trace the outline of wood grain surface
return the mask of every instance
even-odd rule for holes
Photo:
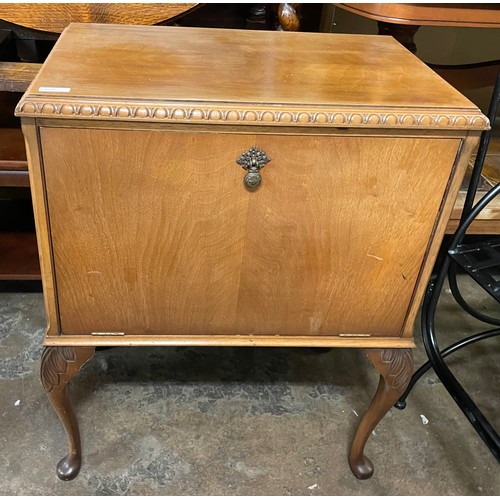
[[[47,324],[46,335],[57,335],[59,331],[59,323],[52,254],[52,247],[46,201],[46,195],[43,176],[41,152],[39,148],[39,132],[33,119],[26,118],[22,119],[22,130],[24,135],[30,175],[29,175],[36,229],[36,236],[42,281]]]
[[[243,248],[249,196],[242,185],[243,171],[235,162],[236,157],[253,144],[253,139],[224,135],[173,135],[157,132],[127,132],[41,129],[41,133],[62,332],[88,334],[92,332],[126,331],[130,333],[151,334],[168,331],[179,333],[227,332],[233,328],[238,295],[239,274]]]
[[[39,30],[60,33],[71,23],[101,23],[146,25],[157,24],[163,21],[174,18],[193,9],[199,4],[191,3],[62,3],[0,3],[0,19],[26,27]]]
[[[129,335],[347,335],[399,336],[460,140],[438,139],[256,135],[41,128],[41,139],[62,333],[87,336],[93,332],[122,332]],[[234,160],[253,144],[261,148],[273,159],[262,171],[263,185],[254,193],[243,187],[244,172]]]
[[[239,305],[237,318],[238,332],[259,323],[259,333],[326,335],[334,333],[341,334],[400,335],[402,326],[434,223],[459,144],[457,140],[440,140],[356,137],[347,138],[281,137],[267,136],[258,140],[259,144],[274,160],[264,174],[266,184],[252,198],[247,224],[249,228],[242,265]],[[431,176],[427,168],[433,166]]]
[[[19,116],[55,115],[65,118],[193,122],[330,126],[425,128],[486,128],[488,123],[474,105],[390,37],[360,35],[278,32],[169,27],[148,27],[72,24],[62,35],[17,110]]]
[[[209,346],[258,347],[296,347],[355,348],[415,348],[413,338],[385,337],[358,337],[320,336],[279,336],[251,335],[247,336],[237,335],[203,335],[197,336],[169,335],[92,336],[78,335],[52,335],[44,337],[44,346],[100,346],[104,347],[119,346],[123,347],[154,346],[167,346],[172,347],[177,346],[194,346],[205,347]]]
[[[441,246],[447,223],[449,219],[461,184],[465,173],[470,156],[474,147],[476,147],[479,141],[479,134],[475,131],[470,131],[462,141],[458,149],[456,158],[453,167],[452,175],[448,184],[446,190],[438,215],[435,221],[435,228],[431,237],[419,278],[414,294],[405,322],[402,335],[409,338],[413,337],[414,324],[430,278],[435,263]]]

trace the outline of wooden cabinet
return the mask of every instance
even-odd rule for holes
[[[64,32],[46,63],[18,106],[26,139],[36,217],[48,322],[41,373],[44,386],[69,436],[69,454],[59,464],[58,475],[65,480],[76,476],[80,465],[80,447],[77,427],[65,397],[66,384],[100,345],[226,345],[363,347],[381,375],[381,387],[364,417],[353,442],[349,463],[357,478],[369,477],[374,470],[362,451],[369,434],[405,388],[412,371],[413,323],[472,149],[487,121],[480,111],[391,38],[382,37],[73,24]]]

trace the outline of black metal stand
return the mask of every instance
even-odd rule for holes
[[[500,319],[484,315],[475,309],[465,300],[460,291],[457,280],[457,269],[463,269],[489,294],[500,303],[500,282],[497,278],[500,267],[500,238],[471,245],[462,244],[466,231],[479,214],[500,192],[500,183],[493,188],[474,206],[473,205],[491,135],[491,130],[482,133],[478,151],[460,222],[438,273],[429,283],[423,305],[421,316],[423,341],[429,360],[416,371],[407,389],[395,406],[400,409],[406,408],[406,398],[415,384],[431,366],[440,380],[495,457],[500,463],[500,437],[452,373],[444,362],[444,358],[462,348],[477,342],[500,334],[499,327],[471,336],[456,343],[441,351],[438,345],[435,328],[435,315],[439,297],[447,276],[453,296],[458,304],[473,317],[495,326],[500,327]],[[489,122],[494,123],[500,103],[500,72],[498,73],[488,112]]]

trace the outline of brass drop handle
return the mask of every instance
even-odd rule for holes
[[[267,156],[265,152],[259,149],[255,146],[254,146],[242,154],[236,161],[247,173],[244,178],[244,183],[247,188],[254,189],[260,185],[262,179],[260,171],[271,159]]]

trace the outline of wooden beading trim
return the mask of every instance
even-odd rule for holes
[[[92,120],[110,120],[144,122],[200,123],[293,126],[374,128],[482,130],[489,128],[489,120],[478,110],[425,108],[419,109],[362,107],[306,106],[282,104],[275,104],[188,102],[148,102],[132,104],[117,100],[96,100],[88,99],[28,96],[24,98],[17,106],[15,114],[22,117],[51,117]]]

